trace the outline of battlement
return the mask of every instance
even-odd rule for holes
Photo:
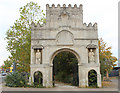
[[[62,27],[63,28],[67,27],[79,29],[92,30],[97,30],[97,23],[96,23],[92,25],[92,23],[86,24],[87,23],[83,23],[83,7],[81,3],[78,7],[77,5],[78,4],[76,4],[72,6],[70,5],[72,4],[70,4],[66,6],[66,4],[63,4],[62,6],[59,4],[55,6],[53,3],[51,6],[48,4],[46,4],[46,23],[41,25],[39,23],[37,24],[32,23],[32,27],[34,28],[35,26],[35,29],[43,29],[50,28],[54,29]]]
[[[51,24],[51,22],[57,24],[54,22],[60,23],[57,25],[61,26],[65,25],[63,26],[69,26],[73,25],[74,27],[74,25],[80,23],[78,24],[83,24],[83,11],[82,6],[80,3],[79,8],[76,4],[72,7],[70,3],[67,7],[64,3],[61,7],[59,3],[56,7],[53,3],[51,6],[48,4],[46,6],[46,21]]]
[[[62,4],[64,5],[62,6],[61,7],[59,3],[55,8],[55,5],[53,4],[52,3],[51,8],[49,4],[46,4],[46,9],[49,9],[54,8],[52,9],[57,8],[63,8],[76,9],[77,8],[78,9],[82,9],[82,4],[79,5],[79,7],[77,7],[77,5],[76,3],[73,8],[71,5],[70,3],[67,7],[66,4]]]
[[[91,22],[87,25],[85,22],[83,25],[84,30],[85,29],[89,29],[94,30],[92,29],[97,30],[97,23],[94,23],[93,26]]]
[[[64,11],[68,12],[70,15],[74,15],[75,16],[80,15],[78,16],[82,15],[83,10],[82,7],[81,3],[78,8],[76,4],[75,4],[73,8],[70,3],[67,7],[64,3],[63,6],[59,6],[61,5],[59,3],[56,7],[53,3],[51,6],[48,4],[46,6],[46,15],[60,15],[61,12]]]

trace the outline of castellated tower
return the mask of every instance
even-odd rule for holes
[[[74,5],[74,7],[70,7],[72,6],[70,5],[69,4],[67,8],[65,4],[61,7],[60,7],[59,3],[56,8],[54,4],[53,3],[52,7],[49,7],[48,3],[46,6],[46,12],[47,12],[46,14],[47,20],[46,20],[49,26],[53,28],[57,28],[63,26],[67,27],[71,27],[72,29],[72,27],[76,28],[74,27],[78,28],[82,26],[83,22],[83,13],[82,6],[81,4],[78,8],[77,5]]]
[[[101,76],[100,72],[99,53],[98,38],[97,23],[93,23],[95,24],[90,23],[88,25],[85,23],[83,23],[83,10],[82,5],[80,5],[77,7],[76,3],[73,7],[69,4],[67,7],[64,3],[63,7],[58,4],[56,7],[54,4],[51,6],[50,7],[47,3],[46,8],[46,23],[42,24],[44,25],[36,24],[32,23],[31,26],[31,55],[30,76],[31,74],[30,80],[31,84],[33,82],[38,82],[47,87],[52,87],[53,85],[54,80],[53,73],[53,60],[55,56],[59,53],[63,51],[68,51],[74,54],[76,57],[78,61],[78,69],[79,87],[84,87],[89,86],[89,79],[90,71],[96,72],[95,73],[96,77],[96,81],[95,81],[100,88],[101,86]],[[36,81],[36,75],[40,75],[40,81]]]

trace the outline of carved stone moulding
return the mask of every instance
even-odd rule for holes
[[[42,50],[44,47],[41,45],[36,45],[31,47],[33,48],[31,49],[38,49]]]
[[[93,48],[97,48],[99,46],[92,44],[88,44],[86,48],[90,49]]]

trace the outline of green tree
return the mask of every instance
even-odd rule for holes
[[[9,29],[6,34],[7,35],[5,39],[7,40],[8,46],[7,44],[7,49],[11,54],[11,55],[8,60],[7,60],[3,63],[7,63],[6,64],[10,62],[14,62],[13,61],[17,63],[18,64],[17,66],[17,70],[21,72],[26,71],[24,72],[28,72],[30,69],[30,55],[31,39],[31,27],[30,27],[32,22],[36,23],[35,24],[39,23],[42,24],[45,22],[45,13],[44,15],[43,10],[41,10],[37,3],[31,2],[29,3],[28,3],[24,6],[20,8],[19,13],[20,11],[20,17],[19,19],[15,21],[14,25],[10,28]]]
[[[106,75],[107,80],[109,76],[109,72],[114,68],[112,67],[116,66],[115,61],[116,63],[117,59],[115,56],[112,56],[111,47],[107,47],[105,42],[104,42],[102,38],[100,38],[99,43],[99,51],[100,65],[102,77]]]
[[[6,61],[4,61],[4,66],[2,66],[2,68],[7,69],[11,66],[13,62],[10,60],[9,61],[10,57],[10,55]]]

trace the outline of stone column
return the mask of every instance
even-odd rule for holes
[[[51,84],[51,78],[52,74],[50,77],[51,72],[50,74],[51,71],[49,70],[53,67],[47,67],[44,69],[45,71],[43,78],[43,86],[49,87],[53,87],[51,86],[52,82]]]
[[[79,68],[79,87],[83,87],[83,88],[87,86],[87,74],[85,73],[87,73],[83,66],[80,65]]]

